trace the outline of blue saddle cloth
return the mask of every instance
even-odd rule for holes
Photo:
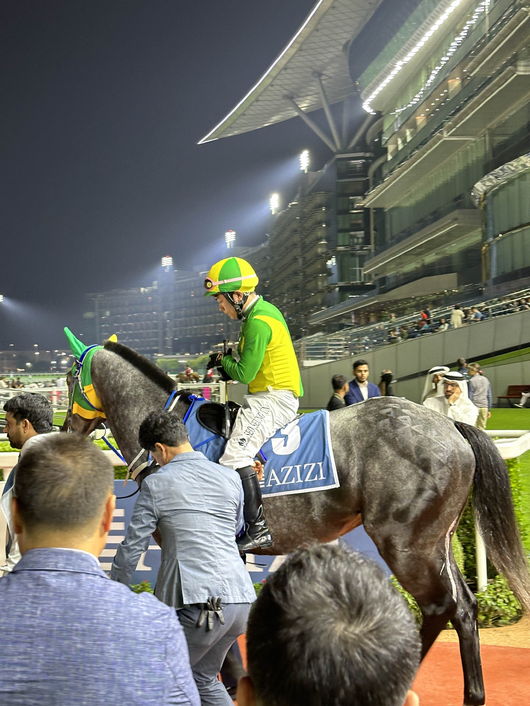
[[[329,412],[323,409],[313,413],[303,414],[275,433],[262,447],[261,452],[266,460],[263,480],[261,484],[262,494],[271,496],[309,492],[340,487],[330,440],[329,423]]]
[[[260,484],[263,495],[271,496],[309,492],[340,487],[330,440],[329,423],[329,414],[325,409],[312,413],[302,415],[274,434],[262,447],[261,453],[265,460],[264,477]],[[197,420],[197,410],[206,400],[194,399],[184,421],[188,431],[190,442],[194,449],[202,452],[211,461],[218,462],[224,450],[225,440],[221,437],[204,428]]]

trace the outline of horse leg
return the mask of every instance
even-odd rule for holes
[[[467,706],[480,706],[485,703],[485,697],[477,623],[477,602],[475,597],[468,587],[455,562],[452,554],[439,573],[440,583],[440,589],[445,591],[445,597],[434,601],[430,600],[428,604],[422,605],[418,596],[415,596],[420,606],[424,620],[420,632],[422,639],[422,659],[444,626],[447,618],[451,621],[458,636],[464,683],[464,699],[463,703]],[[440,604],[447,606],[451,604],[450,612],[444,611],[438,613]],[[444,620],[439,621],[442,615]],[[450,587],[445,579],[449,581]]]
[[[458,595],[456,612],[451,621],[458,635],[461,659],[463,667],[464,681],[464,703],[475,706],[479,706],[485,703],[485,694],[481,662],[479,638],[477,619],[477,599],[467,585],[456,564],[451,557]]]
[[[476,600],[467,587],[452,555],[448,534],[443,543],[433,547],[423,542],[411,552],[410,544],[407,548],[396,545],[394,537],[382,542],[380,537],[377,543],[383,557],[400,583],[416,600],[420,608],[423,618],[420,634],[422,642],[422,660],[448,621],[452,622],[458,635],[464,680],[464,706],[478,706],[485,704],[478,636],[476,625]]]

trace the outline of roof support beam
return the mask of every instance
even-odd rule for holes
[[[323,107],[333,138],[335,145],[335,151],[340,151],[342,146],[340,137],[334,120],[323,84],[321,74],[313,73],[317,81],[320,95]]]
[[[319,138],[328,146],[331,151],[335,153],[337,149],[328,135],[302,110],[291,96],[284,96],[290,102],[298,115]]]
[[[365,119],[360,127],[355,133],[351,139],[347,147],[347,150],[351,149],[356,147],[357,143],[365,133],[370,125],[374,120],[374,116],[370,114]]]

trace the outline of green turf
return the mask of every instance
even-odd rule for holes
[[[495,365],[517,362],[521,362],[525,360],[530,360],[530,347],[526,347],[521,349],[507,353],[487,358],[478,362],[485,367]]]
[[[522,430],[530,430],[530,408],[521,409],[517,408],[497,408],[491,410],[491,417],[488,421],[488,428],[503,430],[507,429]]]

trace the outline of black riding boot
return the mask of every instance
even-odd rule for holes
[[[237,469],[242,481],[244,496],[244,510],[245,532],[237,541],[238,548],[240,552],[247,552],[256,549],[268,547],[272,545],[272,538],[264,518],[260,487],[256,472],[250,465],[243,468]]]

